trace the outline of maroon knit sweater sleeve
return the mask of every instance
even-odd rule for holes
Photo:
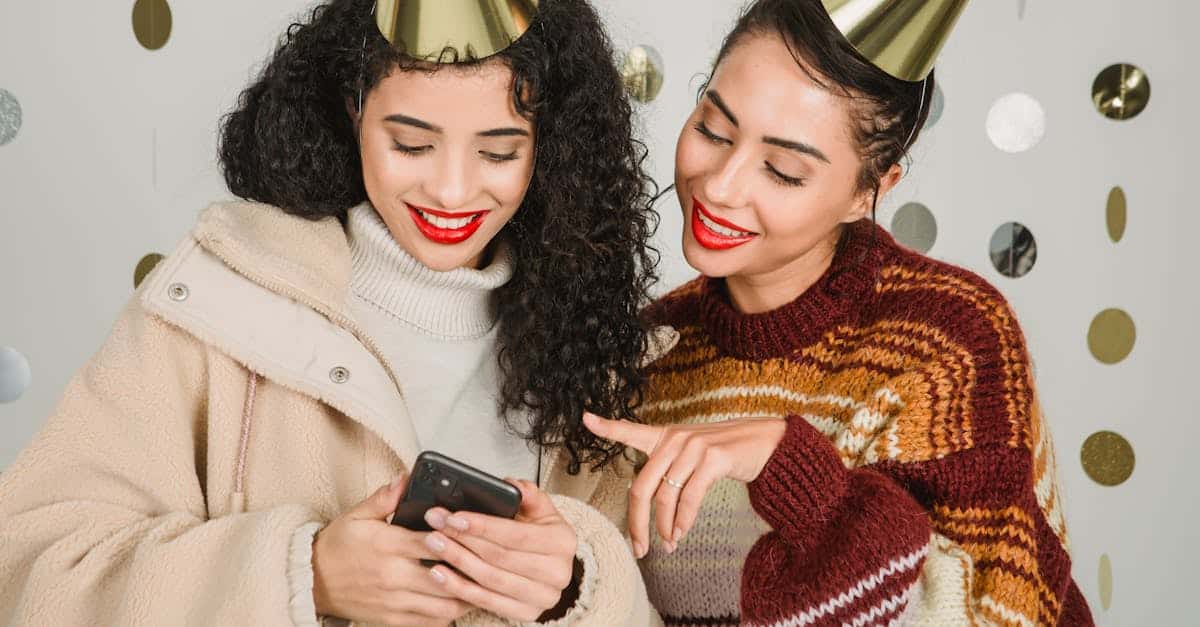
[[[930,540],[930,522],[920,504],[892,479],[869,468],[847,470],[830,442],[801,417],[788,418],[787,432],[761,474],[749,487],[752,506],[774,530],[756,543],[743,569],[743,620],[756,624],[766,624],[798,617],[802,624],[854,624],[855,618],[871,618],[863,624],[886,623],[903,611],[907,594],[919,577]]]
[[[918,464],[888,464],[847,470],[828,440],[802,418],[792,417],[785,436],[761,474],[749,487],[752,506],[774,529],[757,542],[743,569],[743,621],[757,625],[800,619],[800,624],[885,624],[906,614],[910,604],[920,605],[918,578],[961,577],[961,572],[942,573],[924,566],[927,556],[950,545],[968,555],[975,579],[961,609],[961,619],[1006,624],[1005,616],[1037,616],[1037,624],[1093,625],[1086,603],[1071,577],[1069,555],[1039,507],[1034,491],[1034,461],[1029,449],[990,445]],[[913,618],[930,609],[946,616],[950,607],[915,608],[907,616]],[[932,542],[931,530],[944,539],[941,547]]]

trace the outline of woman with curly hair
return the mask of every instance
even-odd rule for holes
[[[610,46],[594,9],[584,0],[545,1],[525,34],[492,56],[425,59],[391,44],[373,18],[373,0],[331,0],[291,27],[258,80],[247,89],[223,126],[219,156],[228,186],[243,202],[216,204],[140,288],[100,351],[73,380],[48,424],[0,481],[0,622],[20,624],[312,624],[326,617],[369,623],[432,625],[552,620],[603,626],[642,622],[652,615],[623,534],[597,511],[567,496],[584,466],[601,466],[620,450],[581,427],[584,410],[628,417],[638,401],[645,336],[637,315],[653,277],[651,190]],[[434,532],[420,533],[387,524],[403,490],[403,477],[421,448],[437,450],[516,482],[524,498],[515,521],[434,509],[425,517]]]

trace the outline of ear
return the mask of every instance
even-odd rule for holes
[[[873,206],[881,205],[886,195],[901,181],[903,174],[903,168],[898,164],[893,164],[883,176],[879,179],[877,188],[864,190],[857,198],[852,208],[843,221],[848,224],[871,216]]]
[[[879,191],[878,195],[880,201],[900,182],[903,176],[903,168],[898,164],[893,164],[879,181]]]

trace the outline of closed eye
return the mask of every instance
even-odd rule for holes
[[[789,176],[781,172],[768,162],[766,162],[765,165],[772,178],[781,183],[788,186],[797,187],[803,186],[805,179]]]
[[[403,144],[397,141],[394,141],[394,146],[395,150],[407,155],[417,156],[426,153],[433,147],[428,145],[422,146],[411,146]]]
[[[480,151],[480,154],[488,160],[497,163],[501,163],[513,161],[519,158],[519,154],[515,151],[514,152],[501,154],[484,151]]]
[[[703,121],[699,121],[693,126],[697,131],[711,142],[718,145],[732,145],[732,141],[716,134],[707,127]]]

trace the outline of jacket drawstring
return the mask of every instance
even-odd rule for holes
[[[241,433],[235,473],[234,489],[232,494],[230,507],[233,513],[243,513],[246,508],[246,500],[244,488],[245,468],[258,376],[255,372],[251,372],[248,381],[246,399],[243,412]]]

